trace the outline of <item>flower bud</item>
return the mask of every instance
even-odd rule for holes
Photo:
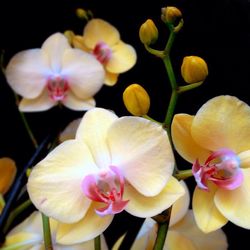
[[[171,6],[163,8],[162,8],[161,12],[162,12],[161,18],[163,22],[172,23],[173,25],[176,21],[178,19],[182,17],[182,13],[181,12],[178,8]]]
[[[140,116],[145,115],[147,114],[150,106],[150,98],[148,94],[144,88],[138,84],[131,84],[131,85],[127,87],[123,93],[123,101],[128,111],[132,114],[136,116]]]
[[[158,38],[158,30],[154,23],[151,19],[148,19],[147,21],[142,24],[139,30],[139,36],[142,43],[148,45],[152,44],[156,42]]]
[[[198,82],[204,81],[208,74],[208,68],[206,62],[201,58],[197,56],[186,56],[185,58],[184,56],[183,62],[181,68],[181,72],[182,76],[185,81],[186,82],[190,84]]]
[[[84,20],[88,20],[89,18],[88,19],[88,14],[86,10],[85,12],[85,10],[81,8],[77,8],[76,11],[76,16],[80,19]]]

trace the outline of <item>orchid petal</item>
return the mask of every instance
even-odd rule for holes
[[[5,194],[9,189],[13,182],[15,178],[17,170],[15,162],[12,159],[7,157],[2,157],[4,158],[0,158],[0,192],[1,194]]]
[[[79,119],[76,119],[69,123],[64,130],[60,134],[59,138],[60,142],[61,142],[71,139],[75,139],[76,131],[79,126],[80,122],[81,122],[81,118],[77,118]]]
[[[137,191],[146,196],[154,196],[160,193],[166,184],[173,172],[174,164],[174,158],[168,137],[166,132],[160,125],[140,117],[122,117],[115,121],[110,127],[107,134],[107,142],[109,146],[112,157],[112,165],[120,168],[125,178]]]
[[[191,132],[191,128],[194,117],[194,116],[189,115],[185,114],[178,114],[174,116],[171,128],[171,132],[174,145],[177,151],[183,158],[191,163],[192,163],[198,158],[200,162],[204,162],[207,158],[211,152],[200,146],[196,143],[192,137]]]
[[[87,24],[84,29],[83,36],[85,45],[90,49],[94,49],[97,43],[101,42],[105,42],[107,45],[112,46],[117,43],[120,39],[120,35],[117,29],[109,23],[101,19],[91,19]]]
[[[248,229],[250,229],[250,216],[249,218],[250,210],[250,196],[249,192],[250,188],[250,169],[242,169],[243,175],[244,175],[244,179],[241,185],[241,186],[236,189],[232,190],[228,190],[220,189],[216,192],[215,197],[215,204],[219,211],[229,220],[239,226]]]
[[[100,207],[98,206],[103,204],[98,204],[93,202],[91,206],[83,219],[82,219],[76,223],[70,224],[65,224],[59,223],[58,229],[56,237],[56,241],[61,244],[67,244],[65,245],[79,243],[93,239],[97,236],[99,235],[106,230],[106,229],[110,224],[113,218],[113,215],[109,215],[102,217],[96,214],[95,209]]]
[[[13,90],[18,94],[26,98],[35,98],[40,95],[47,82],[47,78],[51,73],[48,63],[48,59],[46,54],[40,49],[32,49],[28,50],[22,51],[12,57],[6,68],[6,75],[7,81]]]
[[[89,98],[82,100],[80,99],[71,92],[68,92],[67,97],[62,101],[64,106],[72,110],[78,111],[82,111],[91,109],[95,107],[96,103],[94,99],[93,98]]]
[[[189,210],[188,212],[183,219],[173,226],[170,229],[169,233],[172,232],[178,232],[180,236],[191,241],[195,249],[210,250],[226,250],[228,246],[226,236],[224,232],[220,229],[210,233],[204,233],[197,227],[192,210]],[[168,245],[169,240],[172,240],[172,235],[168,233],[167,237],[167,241],[166,239],[167,245]],[[175,248],[177,249],[179,250],[179,248]]]
[[[112,55],[110,59],[106,65],[105,64],[107,71],[108,71],[112,73],[122,73],[127,71],[132,68],[135,64],[137,59],[136,51],[135,50],[132,46],[120,41],[120,42],[113,46],[112,49]]]
[[[60,73],[60,72],[62,68],[62,59],[64,55],[64,53],[67,49],[71,48],[66,37],[61,33],[60,34],[59,32],[52,35],[46,39],[41,48],[44,51],[48,54],[49,58],[49,65],[52,70],[54,74]]]
[[[205,191],[196,187],[194,191],[192,205],[195,218],[197,224],[200,229],[205,233],[209,233],[216,230],[220,228],[226,224],[228,220],[223,216],[217,208],[214,202],[214,196],[218,189],[215,184],[209,183],[208,188],[209,186],[209,191]]]
[[[126,185],[124,192],[124,199],[129,201],[127,206],[125,209],[127,212],[135,216],[145,218],[154,216],[160,213],[175,203],[180,197],[184,195],[185,191],[183,187],[175,178],[171,176],[163,190],[157,195],[152,197],[146,197],[141,194],[135,189],[130,185]]]
[[[94,160],[99,168],[108,168],[111,164],[111,158],[108,146],[106,142],[107,131],[110,126],[118,117],[113,113],[104,109],[100,108],[94,108],[86,113],[83,118],[78,128],[76,135],[77,140],[81,140],[85,142],[88,146],[93,156]]]
[[[240,167],[243,168],[250,168],[250,150],[245,150],[247,151],[244,151],[238,154],[238,156],[240,160]]]
[[[250,109],[248,105],[237,98],[232,96],[219,96],[210,100],[201,107],[195,117],[192,125],[191,132],[194,139],[199,145],[210,150],[215,151],[221,148],[228,148],[232,150],[237,153],[250,149]]]
[[[190,201],[190,197],[189,190],[185,182],[184,181],[180,181],[180,183],[183,187],[185,191],[184,195],[179,198],[173,205],[172,207],[170,220],[169,225],[170,227],[175,224],[183,218],[187,212],[189,207]]]
[[[23,112],[34,112],[45,111],[57,105],[57,102],[52,100],[48,95],[48,93],[46,89],[41,93],[41,95],[34,99],[28,99],[24,98],[20,101],[19,106],[19,110]]]
[[[171,229],[168,233],[165,245],[163,249],[166,250],[170,249],[173,250],[197,250],[196,246],[195,248],[194,242],[187,237],[184,236],[184,235],[177,231],[172,231]]]
[[[84,143],[80,143],[74,140],[68,140],[61,144],[51,152],[48,155],[45,159],[38,163],[36,167],[32,171],[29,177],[27,187],[30,198],[35,206],[46,215],[62,222],[69,223],[75,222],[83,218],[89,207],[91,202],[82,192],[81,187],[81,183],[84,177],[88,174],[97,171],[97,168],[93,161],[93,159],[87,147]]]
[[[108,86],[113,86],[117,83],[119,74],[117,74],[106,71],[105,74],[104,84]]]
[[[67,80],[69,84],[70,88],[78,98],[83,99],[90,98],[99,91],[103,84],[105,73],[103,67],[93,55],[78,49],[67,49],[64,53],[62,60],[62,69],[61,73]]]

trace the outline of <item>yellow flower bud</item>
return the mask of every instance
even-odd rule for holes
[[[88,14],[88,12],[81,8],[77,8],[76,10],[76,14],[78,18],[84,20],[88,20],[89,19]]]
[[[132,114],[136,116],[140,116],[145,115],[147,114],[150,106],[150,98],[148,94],[144,88],[138,84],[131,84],[131,85],[127,87],[123,93],[123,100],[126,107],[128,111]]]
[[[162,9],[161,11],[162,13],[161,17],[162,21],[169,23],[175,23],[175,22],[177,19],[182,17],[182,13],[181,12],[178,8],[171,6],[163,8]]]
[[[158,38],[158,30],[154,23],[151,19],[148,19],[147,21],[142,24],[139,30],[139,36],[142,43],[148,45],[152,44],[156,42]]]
[[[206,62],[201,58],[197,56],[186,56],[185,58],[184,56],[183,62],[181,68],[181,72],[182,76],[185,81],[186,82],[190,84],[198,82],[204,81],[208,74],[208,68]]]

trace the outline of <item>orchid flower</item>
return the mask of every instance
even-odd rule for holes
[[[92,239],[103,232],[110,224],[114,215],[125,210],[132,215],[145,218],[157,215],[169,207],[184,194],[184,189],[172,175],[174,167],[174,158],[169,140],[166,131],[159,125],[146,119],[138,117],[124,117],[118,118],[113,112],[100,108],[93,108],[85,114],[77,130],[74,140],[66,140],[49,153],[47,157],[37,164],[31,172],[26,186],[31,200],[38,210],[51,217],[65,224],[60,224],[58,230],[58,242],[64,244],[72,244]]]
[[[91,51],[96,58],[101,62],[105,69],[106,73],[105,84],[111,86],[117,83],[119,74],[127,71],[133,67],[136,62],[137,57],[134,48],[130,45],[125,43],[120,39],[120,35],[117,29],[113,26],[107,22],[101,19],[92,19],[86,25],[83,32],[83,36],[75,36],[73,40],[73,45],[86,51]]]
[[[192,210],[188,210],[190,198],[188,189],[185,183],[183,181],[180,183],[184,186],[186,191],[184,196],[179,199],[173,204],[171,214],[169,229],[167,235],[163,249],[164,250],[193,250],[197,249],[208,250],[226,250],[228,244],[224,232],[220,229],[214,232],[207,234],[203,233],[197,226],[195,222]],[[130,250],[149,250],[153,249],[157,234],[157,224],[154,220],[147,217],[141,228]],[[125,235],[121,236],[111,249],[113,250],[117,250],[122,242]]]
[[[10,158],[6,157],[2,157],[4,158],[0,158],[0,215],[5,205],[3,195],[7,193],[7,192],[11,186],[15,178],[17,170],[15,162]]]
[[[92,97],[102,88],[104,77],[104,71],[102,65],[96,60],[94,56],[78,49],[72,49],[64,35],[60,33],[56,33],[47,38],[40,49],[31,49],[20,52],[13,56],[6,68],[6,75],[7,81],[11,87],[15,92],[23,97],[19,105],[19,109],[24,112],[41,111],[47,110],[60,103],[72,110],[87,110],[95,106],[95,101]]]
[[[21,223],[14,228],[7,234],[5,244],[0,248],[3,250],[44,250],[43,234],[42,217],[40,212],[35,211]],[[94,240],[87,241],[83,243],[71,245],[62,245],[57,242],[57,236],[58,222],[52,219],[50,221],[51,236],[52,238],[53,249],[58,250],[81,250],[83,249],[94,250]],[[102,234],[101,236],[101,246],[103,250],[108,250],[106,242]]]
[[[243,228],[250,229],[250,193],[245,190],[250,190],[250,108],[247,104],[232,96],[219,96],[210,100],[201,107],[195,116],[184,114],[178,114],[174,116],[172,127],[172,132],[173,142],[178,153],[185,159],[193,164],[193,174],[197,183],[194,193],[192,203],[195,219],[199,227],[205,232],[210,232],[222,227],[228,220]]]

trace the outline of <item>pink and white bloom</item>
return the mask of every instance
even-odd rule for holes
[[[48,216],[66,224],[58,227],[59,242],[70,244],[91,239],[103,232],[110,224],[114,215],[124,210],[135,216],[142,217],[149,217],[154,216],[171,206],[174,202],[184,194],[184,189],[172,175],[174,167],[174,158],[166,131],[159,125],[143,118],[137,117],[123,117],[119,118],[112,112],[99,108],[94,108],[85,114],[77,130],[75,139],[65,141],[49,153],[47,157],[36,165],[29,176],[27,187],[30,198],[37,208]]]
[[[85,51],[89,51],[101,62],[105,69],[106,74],[104,81],[106,85],[112,86],[117,82],[119,74],[126,72],[134,66],[136,62],[137,58],[136,52],[134,48],[130,45],[125,43],[121,40],[119,31],[112,25],[106,21],[101,19],[95,18],[90,20],[84,28],[83,36],[76,35],[73,39],[73,43],[75,47],[80,48]]]
[[[3,250],[43,250],[45,249],[44,245],[43,236],[42,215],[37,210],[28,217],[22,222],[15,227],[7,234],[5,244],[0,248]],[[50,225],[52,244],[54,250],[84,250],[82,249],[94,250],[94,240],[87,241],[79,244],[64,245],[57,242],[57,233],[58,227],[60,223],[54,219],[50,219]],[[101,248],[104,250],[108,250],[107,244],[103,235],[101,235]]]
[[[222,227],[229,221],[243,228],[250,229],[250,193],[245,190],[250,190],[250,108],[247,104],[232,96],[218,96],[208,101],[200,108],[195,116],[184,114],[178,114],[174,116],[172,127],[172,134],[173,142],[178,153],[185,159],[193,164],[193,173],[197,183],[194,193],[192,204],[195,218],[198,225],[204,232],[208,233]]]
[[[95,106],[95,101],[93,97],[102,87],[104,79],[104,71],[100,62],[92,55],[78,49],[72,49],[64,35],[60,33],[56,33],[47,38],[40,49],[31,49],[19,52],[12,57],[6,68],[6,75],[7,81],[13,90],[19,95],[23,97],[19,105],[19,109],[24,112],[41,111],[47,110],[60,103],[70,109],[77,110],[87,110]]]

